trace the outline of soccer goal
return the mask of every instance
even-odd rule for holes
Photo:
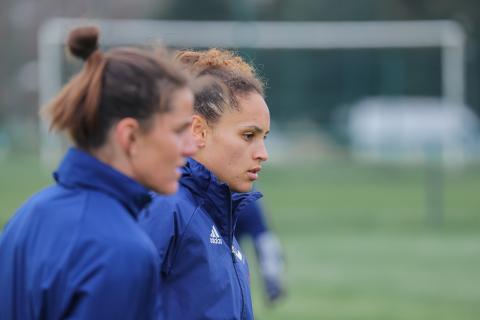
[[[215,21],[169,21],[147,20],[91,20],[60,18],[48,20],[41,28],[38,35],[39,69],[39,97],[41,106],[48,102],[58,91],[63,84],[64,64],[64,43],[69,31],[76,26],[86,24],[95,24],[101,28],[101,44],[107,47],[122,45],[143,45],[159,41],[167,46],[175,48],[198,48],[215,47],[239,49],[330,49],[440,48],[441,52],[441,74],[442,98],[453,103],[464,104],[465,70],[464,56],[466,37],[462,28],[457,22],[444,20],[436,21],[382,21],[360,22],[249,22]],[[58,136],[48,132],[48,125],[41,120],[40,147],[42,161],[49,162],[57,160],[64,148],[65,142]]]

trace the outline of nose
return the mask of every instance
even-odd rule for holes
[[[183,157],[190,157],[194,155],[197,151],[198,147],[190,130],[188,130],[184,136],[183,139],[182,144],[182,148],[181,152]]]
[[[256,150],[254,154],[254,159],[257,160],[264,162],[262,161],[267,161],[269,157],[268,152],[264,141],[263,139],[259,146]]]

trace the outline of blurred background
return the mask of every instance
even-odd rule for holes
[[[264,48],[256,38],[256,28],[240,29],[234,37],[239,44],[253,38],[257,45],[233,48],[256,66],[267,82],[267,100],[272,114],[272,132],[268,141],[271,160],[257,186],[265,195],[264,202],[270,223],[285,249],[287,296],[273,306],[266,303],[251,243],[244,244],[251,257],[254,306],[258,319],[480,319],[480,123],[480,2],[471,0],[178,0],[68,0],[1,0],[0,5],[0,168],[0,228],[31,194],[52,182],[51,173],[57,162],[56,154],[45,162],[44,128],[38,117],[40,101],[58,77],[63,82],[81,66],[65,58],[61,44],[51,49],[59,55],[47,56],[53,68],[40,71],[39,32],[51,18],[128,19],[260,22],[264,21],[337,23],[341,22],[410,21],[410,33],[401,32],[404,45],[368,45],[368,34],[357,38],[357,46],[338,43],[355,31],[355,25],[342,33],[333,28],[331,34],[308,32],[305,44],[311,38],[312,46]],[[445,21],[428,31],[439,44],[411,43],[425,32],[414,21]],[[374,24],[372,33],[391,30],[385,24]],[[330,37],[336,45],[325,46],[317,44]]]

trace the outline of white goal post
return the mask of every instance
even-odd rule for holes
[[[373,21],[351,22],[244,22],[222,21],[172,21],[150,20],[92,20],[61,18],[55,18],[48,21],[40,28],[38,38],[39,92],[40,106],[44,105],[58,92],[62,85],[62,76],[63,46],[69,31],[76,26],[86,24],[95,24],[101,28],[101,44],[106,46],[129,45],[144,45],[159,40],[167,46],[181,48],[213,47],[230,48],[280,49],[360,49],[383,48],[439,48],[441,52],[441,70],[442,98],[454,103],[463,104],[465,88],[465,47],[466,37],[462,27],[456,22],[447,20],[425,21]],[[40,120],[40,147],[42,160],[48,162],[57,159],[62,151],[61,139],[56,135],[48,132],[47,124]]]

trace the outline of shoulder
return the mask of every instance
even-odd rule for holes
[[[36,225],[49,232],[51,238],[55,238],[65,246],[77,254],[85,254],[94,257],[107,256],[111,257],[111,261],[120,260],[127,260],[133,257],[138,261],[150,261],[154,255],[154,249],[151,243],[142,231],[134,217],[120,202],[105,193],[90,189],[71,189],[55,186],[50,190],[46,190],[47,194],[35,207],[35,211],[39,211],[41,222]]]
[[[200,205],[199,201],[187,190],[181,188],[175,195],[167,196],[158,194],[154,196],[151,204],[140,214],[140,224],[142,228],[148,230],[153,228],[154,229],[164,230],[167,228],[172,227],[174,223],[179,227],[189,221],[196,209]]]
[[[158,264],[156,251],[154,246],[150,240],[137,223],[124,208],[120,208],[124,211],[119,211],[110,218],[96,221],[92,218],[84,218],[78,229],[73,249],[70,256],[69,262],[73,264],[81,275],[85,272],[81,270],[103,270],[102,272],[110,273],[113,278],[121,279],[123,277],[131,279],[139,279],[145,277],[141,273],[146,273],[150,275],[158,269]]]
[[[99,237],[92,239],[84,238],[76,243],[75,247],[71,254],[65,267],[69,274],[68,279],[72,289],[86,292],[93,298],[97,300],[128,300],[120,298],[129,296],[135,299],[146,292],[153,293],[152,288],[156,287],[156,281],[159,270],[159,261],[153,244],[149,241],[135,241],[131,234],[124,234],[123,237],[116,237],[118,241],[114,243],[109,239],[103,239]],[[117,287],[120,282],[122,287],[111,292],[111,288]]]
[[[29,268],[59,269],[58,265],[62,265],[62,270],[72,271],[72,275],[80,275],[90,270],[98,270],[110,267],[120,272],[126,272],[135,265],[137,270],[141,270],[143,266],[149,266],[151,270],[155,269],[156,258],[155,249],[149,240],[126,210],[119,205],[118,210],[92,211],[91,207],[99,204],[90,204],[95,202],[97,195],[90,199],[90,192],[66,189],[58,186],[48,188],[33,196],[21,207],[9,223],[7,234],[8,238],[16,241],[10,241],[11,245],[22,249],[22,263],[29,264]]]
[[[81,216],[84,209],[84,195],[72,193],[69,190],[57,185],[53,185],[41,190],[33,195],[19,208],[16,211],[6,225],[5,232],[13,232],[18,236],[17,240],[28,239],[34,239],[33,243],[45,239],[49,239],[53,237],[60,237],[71,238],[73,230],[77,229],[81,220]],[[65,241],[57,241],[65,244]],[[63,231],[69,230],[68,233]]]
[[[178,245],[178,241],[187,230],[190,222],[199,204],[192,196],[188,190],[181,190],[176,194],[171,196],[155,195],[150,205],[140,214],[139,221],[140,226],[152,241],[155,246],[160,257],[163,258],[172,246]]]

